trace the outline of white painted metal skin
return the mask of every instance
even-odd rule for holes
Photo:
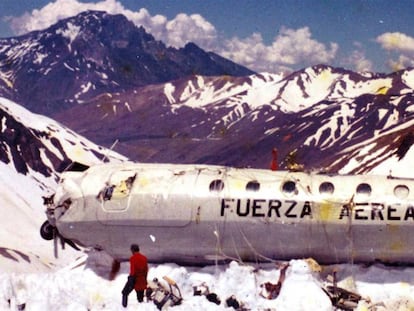
[[[218,259],[236,259],[252,261],[274,259],[287,259],[312,257],[322,263],[383,261],[381,262],[414,262],[411,247],[414,243],[414,180],[394,178],[385,176],[353,175],[329,175],[298,172],[245,169],[205,165],[145,164],[123,163],[94,166],[83,172],[64,172],[55,194],[53,205],[48,208],[48,220],[66,238],[85,246],[103,249],[118,260],[125,260],[130,256],[129,245],[137,242],[151,262],[174,261],[199,264]]]

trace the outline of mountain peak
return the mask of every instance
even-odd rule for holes
[[[137,27],[134,23],[129,20],[122,14],[113,15],[100,11],[86,11],[74,16],[60,21],[51,28],[51,30],[68,38],[74,40],[76,36],[81,40],[88,42],[93,41],[98,41],[103,45],[118,45],[118,47],[125,47],[132,42],[155,41],[154,37],[146,32],[143,27]],[[120,41],[124,41],[123,45]]]
[[[95,29],[101,27],[105,27],[117,25],[123,26],[127,26],[127,28],[135,27],[135,25],[130,21],[122,14],[111,14],[101,11],[87,10],[89,11],[84,11],[75,16],[69,17],[61,20],[51,27],[52,29],[61,27],[68,23],[71,23],[80,26],[84,27],[86,29],[90,28]]]
[[[49,114],[89,100],[104,93],[120,92],[134,87],[167,82],[196,74],[210,76],[226,75],[233,76],[246,76],[255,72],[219,56],[205,51],[191,42],[181,49],[169,48],[162,42],[157,40],[142,27],[138,27],[121,14],[113,15],[99,11],[85,11],[73,17],[67,18],[44,30],[30,33],[25,36],[0,40],[3,48],[0,52],[0,76],[8,78],[7,85],[0,85],[0,94],[19,102],[31,111]]]

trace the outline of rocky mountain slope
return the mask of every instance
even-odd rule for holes
[[[105,94],[83,105],[72,108],[54,117],[93,141],[108,146],[117,141],[116,150],[137,161],[209,163],[267,168],[271,157],[271,149],[278,148],[281,167],[286,167],[288,155],[294,153],[297,161],[309,169],[358,173],[369,172],[385,160],[392,158],[398,161],[402,160],[413,143],[413,99],[414,71],[409,69],[388,75],[363,75],[337,68],[319,65],[296,72],[286,77],[267,74],[257,74],[246,77],[210,77],[196,76],[167,83],[143,87],[117,94]],[[84,112],[89,118],[79,118]]]
[[[141,27],[137,27],[123,15],[113,15],[96,11],[86,11],[76,16],[62,20],[47,29],[30,33],[19,37],[4,39],[0,39],[0,93],[35,112],[40,112],[47,115],[52,112],[62,110],[100,95],[105,92],[122,92],[133,87],[169,81],[193,74],[207,75],[229,75],[240,76],[252,74],[251,70],[236,64],[211,52],[205,52],[193,43],[189,43],[181,49],[166,47],[164,43],[157,41]]]
[[[268,168],[273,147],[278,149],[280,168],[286,168],[294,161],[306,168],[334,172],[366,173],[380,166],[393,171],[405,161],[414,140],[412,131],[414,70],[408,69],[390,74],[357,73],[340,68],[318,65],[285,75],[252,72],[212,53],[206,52],[191,43],[181,49],[169,48],[119,14],[114,16],[101,12],[86,12],[59,22],[46,30],[30,33],[21,37],[0,40],[0,94],[34,111],[42,112],[96,143],[107,147],[114,146],[115,150],[135,161],[156,162],[224,164],[234,166]]]

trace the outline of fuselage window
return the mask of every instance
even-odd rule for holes
[[[294,181],[287,181],[283,183],[282,187],[282,191],[286,194],[295,194],[297,193],[296,184]]]
[[[362,183],[358,185],[356,190],[357,194],[368,196],[370,196],[372,191],[371,186],[369,184],[365,183]]]
[[[409,188],[405,185],[396,185],[394,189],[394,194],[397,198],[402,199],[406,199],[409,194]]]
[[[319,193],[322,194],[333,194],[335,189],[333,184],[330,182],[324,182],[320,184],[319,189]]]
[[[219,192],[223,190],[224,186],[224,182],[222,180],[218,179],[211,181],[209,188],[211,192]]]
[[[257,181],[249,181],[246,185],[246,190],[249,191],[259,191],[260,187],[260,183]]]

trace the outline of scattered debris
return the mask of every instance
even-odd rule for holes
[[[210,293],[209,288],[205,282],[201,284],[196,286],[193,286],[193,295],[196,296],[205,296],[207,300],[218,305],[222,304],[221,303],[221,300],[216,293]],[[235,296],[236,295],[232,295],[225,300],[227,308],[228,307],[230,307],[238,311],[243,311],[248,310],[243,307],[243,303],[239,302]]]
[[[293,150],[287,154],[285,159],[286,165],[289,171],[297,172],[302,171],[304,170],[304,166],[303,164],[299,164],[297,160],[297,149]]]
[[[330,299],[334,307],[339,308],[346,311],[351,311],[357,308],[359,301],[363,299],[361,295],[358,294],[337,286],[336,270],[333,273],[333,279],[332,281],[333,285],[329,285],[324,289],[323,289]]]
[[[312,272],[316,272],[318,273],[322,272],[322,268],[317,261],[312,258],[309,258],[305,259],[305,261],[308,265],[310,269]]]
[[[207,300],[218,305],[220,305],[221,301],[219,297],[218,297],[216,293],[211,293],[206,295]]]
[[[277,284],[272,284],[271,282],[267,282],[261,285],[262,291],[261,289],[260,295],[265,298],[268,299],[273,300],[271,299],[276,299],[279,295],[281,288],[286,276],[286,271],[289,266],[289,264],[287,263],[281,267],[279,278]]]
[[[200,296],[205,295],[209,293],[209,289],[205,282],[204,281],[201,285],[193,286],[193,295],[196,296]]]
[[[179,288],[175,281],[168,277],[164,275],[163,279],[168,285],[168,287],[163,284],[155,277],[147,290],[146,296],[148,300],[153,301],[156,306],[158,310],[162,310],[164,308],[181,304],[183,299]]]
[[[196,296],[205,296],[207,300],[218,305],[220,305],[221,301],[219,297],[214,293],[210,293],[208,286],[203,282],[202,284],[197,286],[193,286],[193,295]]]
[[[226,299],[226,305],[227,307],[231,307],[237,311],[246,310],[243,306],[243,304],[238,301],[234,295],[232,295]]]

